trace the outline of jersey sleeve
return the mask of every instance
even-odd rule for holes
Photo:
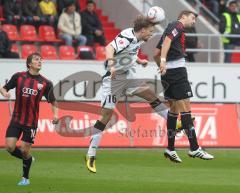
[[[17,80],[19,76],[19,74],[17,73],[15,74],[11,77],[11,79],[2,87],[4,88],[8,91],[11,89],[15,88],[17,85]]]
[[[122,52],[123,50],[129,46],[132,40],[133,39],[124,36],[120,34],[109,44],[112,45],[115,50],[115,54]]]
[[[48,81],[50,82],[47,82],[46,88],[44,94],[45,97],[48,102],[48,103],[52,103],[52,102],[56,101],[56,99],[54,95],[53,89],[53,85],[52,82]]]
[[[166,32],[166,36],[170,38],[171,40],[175,40],[176,39],[183,33],[184,29],[184,28],[179,25],[171,25],[173,26],[168,26],[168,29],[167,27],[165,34]]]

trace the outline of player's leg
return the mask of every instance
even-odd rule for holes
[[[10,123],[6,131],[5,146],[7,151],[13,156],[17,158],[22,159],[22,153],[21,148],[20,150],[17,146],[16,148],[16,144],[22,132],[22,129]]]
[[[102,86],[102,94],[101,105],[102,107],[101,116],[99,120],[97,120],[94,126],[94,129],[96,129],[100,132],[98,132],[91,137],[90,144],[86,157],[86,161],[87,169],[92,172],[96,174],[96,167],[95,163],[96,155],[96,151],[100,143],[102,135],[102,130],[103,132],[106,127],[107,123],[108,123],[112,116],[113,110],[124,88],[126,83],[123,81],[121,81],[121,78],[117,76],[115,80],[111,80],[110,75],[110,73],[106,73],[106,74],[103,79]]]
[[[199,147],[197,138],[194,126],[192,119],[191,112],[190,101],[189,99],[186,99],[182,100],[176,102],[178,103],[177,106],[181,113],[181,116],[182,126],[188,138],[190,146],[189,156],[192,157],[197,157],[203,159],[209,160],[214,158],[215,157],[211,155],[201,149],[201,147]]]
[[[176,127],[178,115],[178,109],[177,109],[175,104],[175,100],[169,100],[170,108],[169,113],[168,111],[167,126],[167,130],[168,144],[167,148],[164,153],[164,156],[172,161],[177,163],[181,163],[182,162],[181,158],[180,158],[175,150],[175,141]]]
[[[22,144],[21,146],[23,158],[23,171],[22,180],[17,184],[22,186],[29,185],[30,183],[29,178],[29,174],[31,166],[33,159],[33,158],[30,153],[32,144],[34,144],[34,142],[37,130],[36,128],[23,128]]]
[[[146,87],[146,89],[141,89],[141,91],[136,90],[133,94],[139,97],[144,99],[149,102],[150,106],[154,109],[154,111],[164,118],[165,119],[167,119],[168,111],[168,107],[162,102],[160,100],[151,89]]]
[[[16,144],[18,140],[18,139],[14,137],[6,137],[5,142],[5,146],[7,151],[13,156],[17,158],[22,159],[23,155],[22,157],[22,153],[21,148],[20,150],[17,146],[16,148]]]
[[[113,109],[110,109],[102,108],[101,114],[101,118],[95,122],[97,123],[94,124],[94,128],[100,131],[92,136],[90,142],[89,148],[87,153],[86,160],[87,169],[92,172],[95,173],[96,173],[96,167],[95,163],[96,155],[97,147],[98,149],[102,136],[102,130],[103,132],[107,124],[111,118],[112,117]]]

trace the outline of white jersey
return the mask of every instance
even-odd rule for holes
[[[114,57],[116,60],[115,67],[117,72],[118,71],[126,71],[130,69],[135,64],[138,57],[138,54],[141,44],[145,42],[143,41],[138,41],[138,40],[135,35],[134,29],[133,28],[129,28],[124,30],[119,34],[116,37],[116,38],[109,44],[113,46],[115,50]]]

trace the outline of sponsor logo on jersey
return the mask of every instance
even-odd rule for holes
[[[30,88],[24,87],[22,90],[23,95],[21,96],[29,97],[29,95],[31,95],[36,96],[38,93],[38,91]]]

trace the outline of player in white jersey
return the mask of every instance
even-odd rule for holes
[[[148,64],[147,60],[138,58],[138,52],[141,45],[152,37],[154,30],[154,25],[156,24],[151,23],[148,19],[140,15],[134,22],[134,27],[123,30],[113,41],[106,46],[106,63],[107,71],[102,80],[102,95],[101,106],[102,104],[101,118],[95,122],[94,128],[100,131],[104,130],[112,115],[115,106],[121,96],[125,94],[130,95],[135,95],[148,101],[153,109],[160,115],[166,119],[167,118],[168,108],[161,102],[150,88],[143,81],[135,79],[134,78],[135,71],[134,68],[135,65],[141,65],[144,67]],[[91,172],[96,173],[95,159],[96,155],[96,150],[101,140],[102,132],[100,132],[92,136],[88,152],[86,156],[86,163],[87,167]]]

